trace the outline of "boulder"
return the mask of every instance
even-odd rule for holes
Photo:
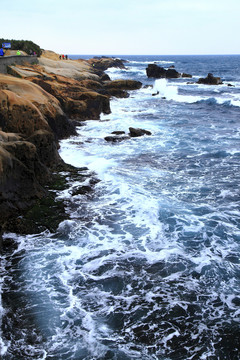
[[[151,132],[150,131],[139,128],[135,128],[131,127],[129,128],[130,136],[133,137],[137,137],[145,135],[151,135]]]
[[[200,84],[213,85],[218,85],[222,84],[222,81],[220,77],[214,77],[212,73],[208,73],[207,77],[205,78],[199,78],[198,82],[196,83]]]

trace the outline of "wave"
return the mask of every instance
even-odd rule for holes
[[[175,83],[170,85],[166,79],[157,79],[154,84],[153,89],[151,89],[153,95],[156,95],[157,98],[161,98],[167,100],[173,100],[177,102],[202,104],[211,105],[221,105],[225,107],[231,107],[233,106],[240,107],[240,101],[239,96],[231,97],[232,98],[211,97],[191,95],[183,95],[179,94],[179,87]]]

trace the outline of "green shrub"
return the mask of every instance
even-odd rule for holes
[[[42,52],[41,47],[31,41],[27,40],[22,40],[6,39],[0,38],[0,48],[2,45],[2,43],[6,42],[10,42],[11,44],[11,50],[21,50],[25,52],[30,55],[31,53],[31,51],[36,53],[38,57],[41,55]]]

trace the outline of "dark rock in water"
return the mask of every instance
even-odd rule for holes
[[[78,187],[73,189],[72,192],[72,196],[79,195],[83,195],[88,194],[92,192],[93,192],[93,188],[91,186],[87,185],[81,185],[83,186],[78,186]]]
[[[229,87],[235,87],[235,86],[229,83],[229,84],[226,85]]]
[[[157,92],[152,94],[152,96],[155,96],[159,94],[159,91],[157,91]]]
[[[110,134],[121,135],[125,134],[125,131],[114,131]]]
[[[187,73],[182,73],[182,75],[181,76],[185,78],[192,78],[192,75]]]
[[[159,65],[153,64],[149,64],[147,68],[146,67],[146,72],[148,77],[159,78],[165,78],[166,76],[166,70],[162,67],[157,66]]]
[[[174,69],[170,69],[170,68],[166,70],[166,78],[178,78],[182,75]]]
[[[215,85],[217,85],[222,84],[222,81],[220,77],[214,77],[212,73],[208,73],[207,77],[205,78],[199,78],[198,82],[196,83],[200,84]]]
[[[104,139],[108,142],[119,142],[129,139],[130,137],[126,135],[124,136],[120,136],[117,135],[113,136],[106,136]]]
[[[176,66],[172,65],[168,68],[171,69],[176,68],[174,67]]]
[[[130,127],[129,130],[131,138],[132,137],[137,137],[145,135],[151,135],[151,132],[150,131],[138,128],[134,128]]]
[[[157,66],[156,64],[149,64],[147,68],[146,67],[146,72],[148,77],[159,78],[178,78],[182,75],[174,69],[172,68],[170,68],[166,70],[165,68]]]

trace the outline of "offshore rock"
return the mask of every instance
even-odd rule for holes
[[[133,137],[137,137],[145,135],[151,135],[151,132],[150,131],[138,128],[129,127],[131,128],[129,128],[130,136]]]
[[[198,82],[196,83],[200,84],[213,85],[218,85],[223,84],[223,83],[220,77],[214,77],[212,73],[208,73],[207,77],[205,78],[199,78]]]
[[[148,77],[159,78],[177,78],[181,77],[181,74],[174,69],[172,68],[166,69],[155,64],[149,64],[147,68],[146,67],[146,72]]]
[[[192,78],[192,75],[187,73],[182,73],[181,77],[182,76],[184,78]]]
[[[113,135],[111,136],[107,136],[104,138],[107,142],[111,142],[115,143],[130,139],[131,138],[127,135]]]

